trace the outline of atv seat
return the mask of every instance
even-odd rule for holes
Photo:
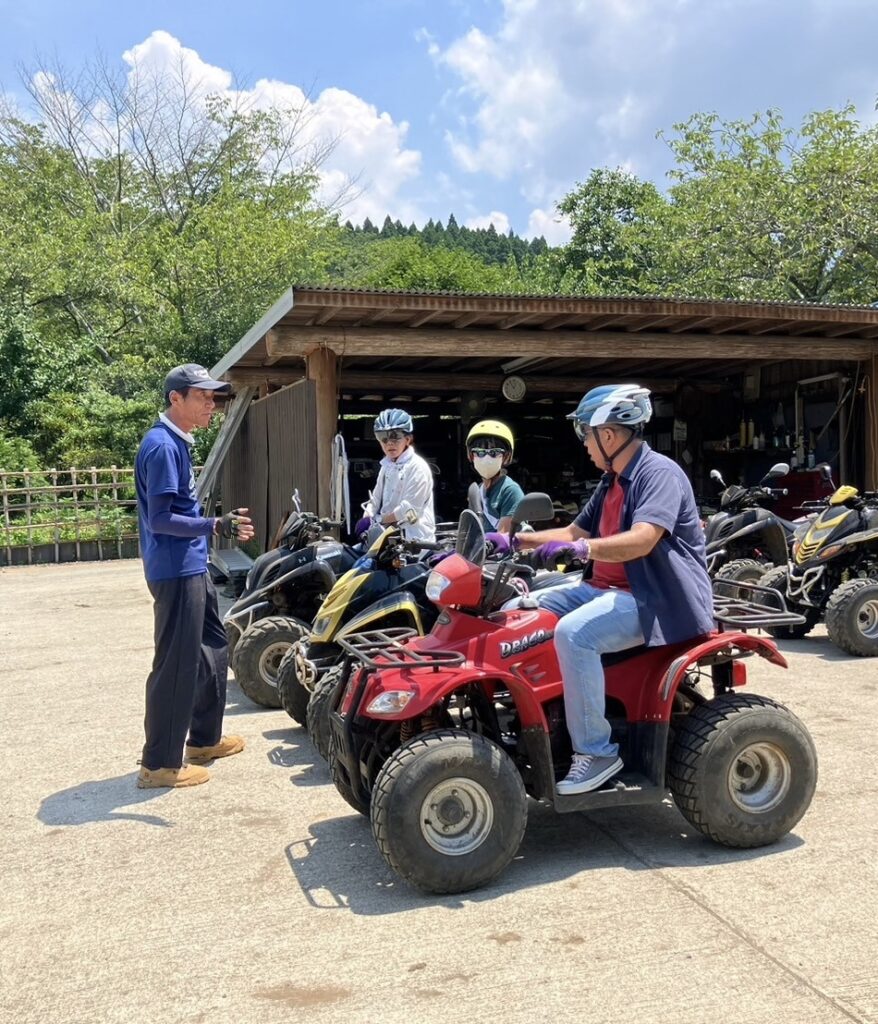
[[[535,579],[529,585],[529,590],[531,593],[551,588],[560,584],[572,582],[575,578],[573,575],[567,574],[559,571],[555,571]]]
[[[794,533],[802,524],[791,521],[778,516],[777,515],[777,520],[785,530],[790,533]]]
[[[601,663],[604,668],[614,665],[644,653],[648,649],[647,644],[643,643],[620,651],[607,653],[601,655]]]

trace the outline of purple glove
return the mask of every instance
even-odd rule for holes
[[[360,518],[355,525],[353,533],[355,537],[359,539],[364,534],[365,534],[373,523],[372,517],[366,516]]]
[[[489,532],[485,534],[486,547],[489,554],[499,554],[504,555],[509,553],[511,548],[517,550],[518,546],[516,537],[511,546],[508,534],[496,532]]]
[[[588,539],[581,539],[576,541],[549,541],[537,547],[534,552],[534,560],[548,568],[556,568],[558,563],[576,559],[584,562],[589,560],[590,555]]]
[[[432,553],[427,557],[426,562],[431,568],[437,565],[446,558],[455,552],[449,551],[443,551],[441,552],[436,552]]]

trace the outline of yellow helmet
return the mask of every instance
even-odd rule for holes
[[[488,442],[498,443],[507,448],[510,455],[514,453],[514,437],[509,427],[500,421],[492,420],[482,420],[475,424],[468,433],[466,440],[467,449],[471,448],[475,439],[483,439]]]

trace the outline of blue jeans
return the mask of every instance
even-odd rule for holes
[[[618,756],[618,745],[610,742],[611,728],[605,717],[605,682],[601,654],[623,650],[644,643],[634,597],[626,591],[596,588],[586,582],[578,580],[534,595],[541,607],[559,615],[554,641],[563,681],[566,720],[574,752],[586,755],[613,757]]]

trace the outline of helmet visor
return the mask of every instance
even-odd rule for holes
[[[388,430],[378,430],[374,431],[376,439],[381,443],[394,442],[402,441],[409,435],[404,431],[397,429],[392,429]]]
[[[593,432],[591,426],[580,420],[574,418],[573,425],[577,438],[584,444],[591,436]]]

